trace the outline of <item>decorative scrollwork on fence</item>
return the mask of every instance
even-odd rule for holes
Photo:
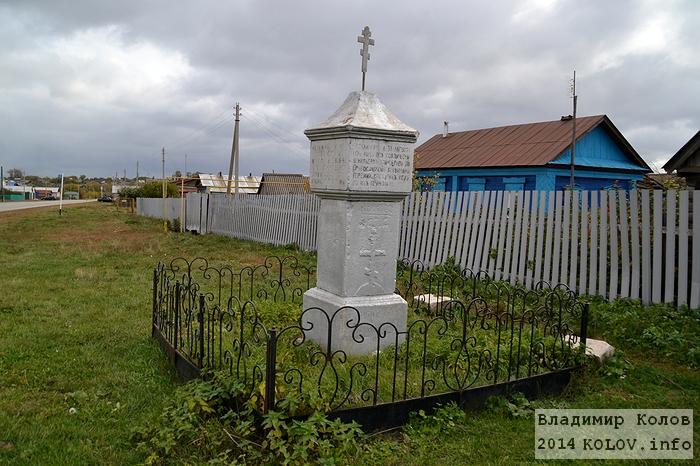
[[[538,284],[531,290],[492,280],[487,274],[453,269],[428,271],[419,262],[404,262],[399,265],[397,288],[408,298],[415,294],[445,293],[453,298],[428,313],[416,299],[410,307],[406,326],[399,323],[363,320],[360,312],[352,307],[343,307],[331,313],[316,307],[305,309],[294,322],[278,329],[267,326],[256,304],[295,302],[311,284],[313,271],[291,256],[267,258],[261,265],[245,267],[235,273],[226,267],[213,267],[204,259],[174,259],[168,265],[160,264],[153,271],[153,327],[179,354],[201,370],[225,371],[248,388],[249,399],[263,409],[272,409],[291,399],[301,409],[321,408],[330,411],[356,406],[388,403],[516,380],[576,365],[576,345],[585,328],[587,308],[570,289],[563,285]],[[363,351],[351,350],[355,345]]]

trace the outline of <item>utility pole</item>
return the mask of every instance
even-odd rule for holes
[[[577,99],[576,90],[576,72],[574,69],[573,76],[572,90],[573,102],[573,118],[572,139],[571,146],[570,169],[570,187],[572,191],[575,189],[575,152],[576,130]]]
[[[136,182],[138,185],[139,171],[139,162],[137,159],[136,164]]]
[[[239,137],[240,132],[239,128],[240,114],[240,107],[237,102],[236,110],[235,127],[235,134],[234,138],[235,150],[236,157],[235,158],[234,172],[235,188],[235,195],[238,196],[239,192],[239,162],[240,158]]]
[[[240,111],[240,107],[239,103],[236,103],[235,110],[235,119],[233,140],[232,145],[231,156],[227,186],[227,196],[230,196],[231,193],[232,177],[235,176],[235,193],[238,194],[239,184],[238,180],[239,150],[239,131]]]
[[[180,213],[180,232],[185,232],[185,223],[186,219],[185,212],[185,200],[184,185],[185,177],[182,173],[180,178],[181,186],[181,190]]]
[[[4,167],[0,166],[0,196],[1,202],[5,202],[4,193]]]
[[[186,176],[187,176],[187,155],[185,152],[184,159],[184,171],[183,175]]]
[[[63,199],[64,183],[64,175],[62,172],[61,175],[60,189],[59,198],[59,216],[63,215],[62,214],[62,203]]]
[[[167,196],[167,192],[165,174],[165,149],[163,146],[162,151],[162,182],[163,216],[163,224],[164,232],[168,233],[167,232],[167,212],[166,208]]]
[[[123,174],[124,172],[124,176],[123,179],[125,183],[126,181],[126,169],[124,169]]]

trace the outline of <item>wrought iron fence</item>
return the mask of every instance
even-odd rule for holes
[[[248,399],[263,411],[292,406],[300,414],[319,409],[376,426],[398,425],[406,420],[408,410],[454,399],[466,405],[471,394],[491,393],[493,388],[544,391],[549,383],[560,386],[568,381],[569,372],[578,365],[581,343],[585,344],[588,308],[566,285],[551,286],[543,282],[531,290],[492,280],[487,274],[461,270],[451,263],[428,270],[419,262],[401,261],[397,275],[397,290],[409,304],[409,318],[405,330],[387,322],[378,326],[362,321],[359,311],[348,306],[330,314],[319,308],[300,309],[303,293],[314,285],[314,270],[295,257],[268,257],[262,264],[235,271],[228,267],[211,266],[205,259],[176,259],[153,269],[153,334],[158,338],[180,374],[186,378],[198,377],[205,371],[225,371],[245,385]],[[356,356],[334,348],[333,342],[338,326],[343,326],[356,343],[370,341],[377,346],[370,355]],[[315,325],[324,325],[321,344],[308,338]],[[377,419],[372,409],[392,407],[394,415]],[[431,296],[442,298],[433,304]]]

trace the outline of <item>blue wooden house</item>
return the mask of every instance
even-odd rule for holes
[[[450,133],[446,131],[431,138],[415,149],[415,167],[418,177],[438,176],[439,181],[435,189],[450,191],[511,190],[560,190],[570,187],[570,153],[573,119],[564,117],[560,120]],[[606,115],[576,118],[577,134],[575,149],[575,183],[578,190],[597,190],[610,188],[633,189],[636,182],[652,171]]]

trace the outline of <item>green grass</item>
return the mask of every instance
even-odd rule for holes
[[[69,207],[60,218],[54,210],[41,209],[0,215],[0,382],[0,464],[124,464],[142,461],[130,438],[131,429],[156,417],[179,383],[157,345],[150,336],[151,270],[159,260],[167,261],[178,255],[217,258],[236,267],[258,263],[268,254],[290,252],[284,249],[261,246],[212,235],[199,237],[179,234],[163,234],[158,221],[136,217],[107,205]],[[77,408],[77,414],[69,414],[69,408]]]
[[[201,256],[235,268],[260,262],[267,254],[289,255],[290,249],[268,247],[212,235],[164,234],[158,221],[136,217],[107,205],[71,206],[60,219],[52,209],[0,214],[0,460],[0,464],[131,464],[143,462],[146,454],[137,450],[131,436],[132,429],[154,423],[180,384],[150,334],[151,272],[154,264],[179,256],[190,257]],[[700,376],[693,363],[698,343],[697,320],[691,315],[655,312],[654,332],[635,338],[609,325],[625,325],[624,320],[609,317],[617,310],[601,308],[600,319],[594,311],[594,335],[606,335],[623,350],[622,356],[603,368],[591,368],[561,397],[536,402],[533,406],[584,408],[691,408],[700,411]],[[531,416],[515,416],[510,412],[497,407],[461,415],[452,413],[454,420],[446,423],[444,416],[417,418],[405,430],[371,436],[363,443],[363,454],[350,460],[355,464],[509,464],[533,462],[534,422]],[[643,316],[643,309],[622,309],[631,316]],[[683,328],[674,333],[672,319],[677,319]],[[696,450],[700,442],[696,429]]]

